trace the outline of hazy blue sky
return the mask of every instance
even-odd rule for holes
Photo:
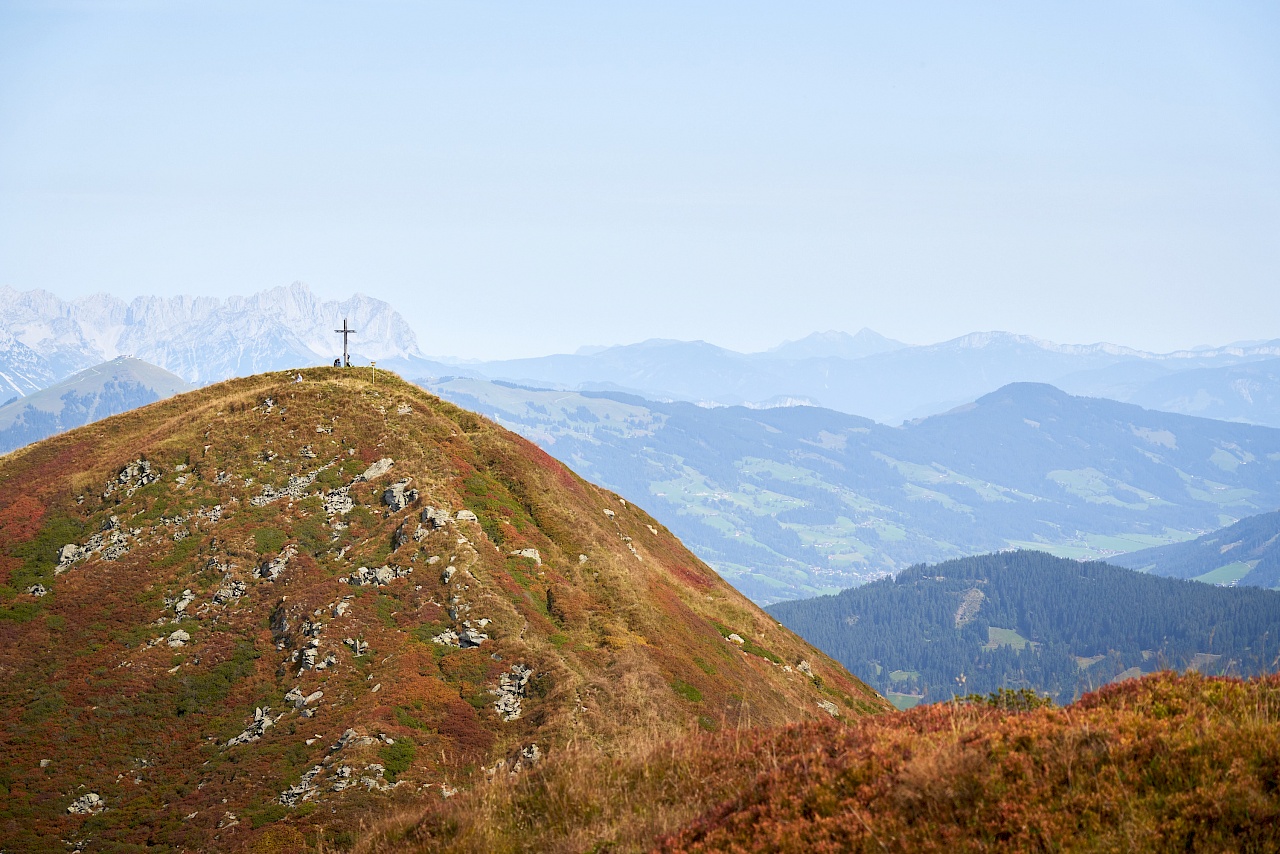
[[[654,337],[701,338],[738,349],[761,349],[818,329],[867,327],[918,344],[985,328],[1017,331],[1072,343],[1107,340],[1160,350],[1280,334],[1280,5],[1220,2],[990,3],[350,3],[0,2],[0,284],[61,294],[246,293],[302,279],[327,298],[361,291],[393,302],[417,328],[425,353],[471,357],[527,355]]]

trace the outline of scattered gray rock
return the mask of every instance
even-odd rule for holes
[[[494,707],[499,716],[505,721],[510,722],[519,719],[522,714],[522,701],[526,696],[527,685],[534,671],[530,668],[517,663],[510,668],[510,672],[501,674],[498,687],[490,691],[497,697]]]
[[[421,522],[435,529],[443,529],[450,520],[447,511],[430,506],[425,506],[421,512],[419,517]]]
[[[832,702],[824,700],[817,701],[817,704],[822,710],[834,717],[839,717],[840,713],[838,707]]]
[[[394,580],[406,577],[412,572],[412,567],[393,567],[385,565],[377,568],[360,567],[346,578],[346,583],[355,586],[374,586],[379,587],[388,585]]]
[[[48,591],[43,584],[36,584],[27,588],[27,593],[35,598],[40,598],[46,596]]]
[[[208,508],[202,507],[196,512],[197,517],[201,518],[211,524],[215,524],[221,520],[223,509],[221,503]]]
[[[510,556],[517,556],[527,558],[533,560],[538,566],[542,565],[539,550],[531,548],[526,548],[510,552]]]
[[[330,753],[335,752],[350,746],[360,746],[380,743],[378,739],[367,736],[360,736],[355,729],[348,728],[336,743],[330,749]]]
[[[215,593],[213,597],[213,603],[221,605],[225,605],[237,600],[246,594],[247,588],[246,582],[231,578],[224,578],[222,585]]]
[[[356,478],[356,482],[369,481],[384,475],[393,467],[394,461],[390,458],[382,458],[369,466],[364,473]]]
[[[260,739],[268,728],[274,725],[275,721],[271,718],[269,707],[260,707],[255,709],[253,722],[239,735],[228,741],[227,747],[254,742]]]
[[[351,649],[354,657],[361,657],[367,653],[369,648],[368,643],[360,639],[346,638],[343,642]]]
[[[299,455],[308,459],[316,459],[317,457],[311,445],[305,445],[300,450]]]
[[[437,644],[460,647],[460,639],[458,633],[452,629],[448,629],[433,637],[432,641]]]
[[[401,522],[397,527],[392,536],[392,544],[393,550],[398,549],[407,544],[410,540],[410,536],[406,530],[410,520],[406,519]]]
[[[383,491],[382,502],[390,508],[392,512],[399,512],[419,499],[419,491],[415,489],[408,489],[411,479],[406,478],[395,483]]]
[[[170,634],[167,639],[167,645],[172,648],[179,648],[184,646],[191,640],[191,636],[186,631],[179,629]]]
[[[258,577],[272,581],[276,581],[288,563],[297,553],[296,547],[291,544],[285,546],[280,555],[259,567],[257,571]]]
[[[166,605],[174,610],[176,614],[181,615],[191,603],[195,601],[195,594],[189,589],[185,589],[179,597],[166,597]]]
[[[343,791],[352,785],[354,782],[352,769],[348,766],[343,765],[335,769],[330,776],[332,778],[331,791],[338,792]]]
[[[466,509],[457,511],[455,518],[457,521],[478,522],[478,518],[474,512]]]
[[[337,618],[343,616],[350,607],[349,601],[351,597],[345,597],[335,605],[332,612],[333,617]]]
[[[731,633],[725,639],[729,641],[739,645],[745,645],[745,640],[741,636],[736,633]]]
[[[315,778],[323,772],[323,766],[316,765],[302,775],[300,781],[281,793],[278,800],[283,805],[293,807],[311,798],[318,792],[314,782]]]
[[[100,813],[106,809],[103,799],[96,793],[91,792],[82,796],[67,807],[67,813],[75,815],[90,815]]]
[[[381,764],[374,763],[366,766],[365,770],[360,782],[364,785],[371,791],[382,791],[390,788],[389,783],[384,779],[385,769]]]
[[[537,744],[533,743],[522,749],[521,754],[521,758],[530,768],[541,761],[543,755]]]
[[[808,660],[801,660],[797,666],[797,669],[812,679],[814,675]]]
[[[86,551],[80,546],[74,543],[63,545],[58,554],[58,565],[57,569],[59,572],[64,571],[74,563],[87,555]]]
[[[350,512],[354,506],[354,502],[349,496],[349,486],[344,486],[328,491],[324,496],[324,510],[327,516],[344,515]]]
[[[323,697],[323,691],[318,690],[308,695],[304,696],[299,688],[295,687],[283,696],[286,701],[292,703],[295,709],[301,709],[317,702]]]
[[[488,640],[489,636],[481,632],[476,628],[472,626],[471,621],[464,621],[464,630],[459,635],[459,647],[463,649],[479,647],[484,640]]]
[[[131,496],[136,490],[159,480],[162,472],[147,460],[140,458],[128,464],[122,469],[114,480],[108,482],[102,497],[105,499],[115,492],[123,489],[127,495]]]
[[[607,508],[603,510],[604,515],[611,519],[614,519],[616,515],[615,511]]]
[[[260,494],[250,499],[250,503],[255,506],[264,506],[283,498],[287,498],[297,501],[306,497],[310,486],[314,483],[319,474],[336,464],[336,459],[304,475],[291,475],[286,486],[280,491],[269,485],[264,485]]]
[[[451,565],[444,570],[441,576],[443,583],[448,584],[456,573],[456,567]]]

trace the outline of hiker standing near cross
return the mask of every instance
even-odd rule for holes
[[[356,330],[348,328],[347,318],[343,318],[343,329],[334,329],[335,333],[341,333],[343,337],[343,346],[342,367],[350,367],[350,363],[348,349],[348,335],[356,333]]]

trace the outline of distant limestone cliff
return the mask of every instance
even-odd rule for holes
[[[0,397],[29,394],[78,371],[126,354],[161,367],[196,385],[266,371],[329,363],[341,352],[333,331],[346,318],[357,331],[351,351],[364,359],[419,359],[416,336],[405,320],[386,302],[359,294],[343,301],[320,301],[305,284],[296,283],[244,297],[145,296],[126,302],[104,293],[67,302],[47,292],[0,288],[7,315],[0,322]]]

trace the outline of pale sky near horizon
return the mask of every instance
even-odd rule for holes
[[[1268,3],[772,3],[76,2],[0,2],[0,285],[59,294],[245,294],[301,279],[327,299],[363,292],[392,302],[417,330],[424,353],[473,359],[524,356],[659,337],[703,340],[749,352],[818,330],[870,328],[910,343],[930,343],[977,330],[1008,330],[1068,343],[1110,342],[1159,351],[1280,335],[1280,6]]]

